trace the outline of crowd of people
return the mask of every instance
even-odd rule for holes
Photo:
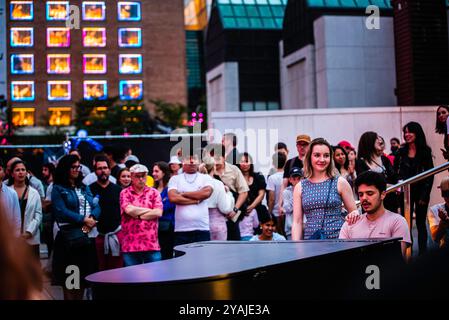
[[[369,131],[361,135],[356,149],[349,141],[342,141],[333,147],[325,138],[312,138],[306,134],[299,134],[296,139],[297,155],[289,159],[290,152],[285,143],[277,142],[272,158],[273,166],[267,177],[255,170],[254,161],[250,153],[237,151],[237,137],[231,133],[224,134],[222,144],[210,144],[200,150],[182,149],[167,162],[159,161],[148,168],[130,151],[108,147],[94,157],[92,171],[83,163],[79,150],[73,150],[58,160],[57,164],[48,163],[42,167],[42,182],[31,172],[24,161],[18,157],[10,158],[7,163],[0,162],[0,192],[2,209],[16,236],[24,240],[35,261],[39,261],[39,246],[42,241],[47,244],[50,260],[48,271],[51,275],[52,283],[63,287],[65,299],[83,299],[85,283],[77,290],[70,290],[65,287],[67,265],[79,266],[82,278],[93,272],[174,258],[177,254],[175,246],[201,241],[266,241],[402,237],[402,255],[412,243],[409,227],[403,215],[402,195],[400,191],[386,193],[387,187],[432,168],[432,153],[421,126],[415,122],[410,122],[403,127],[403,145],[397,137],[390,140],[391,154],[385,154],[385,141],[378,133]],[[444,202],[428,208],[433,181],[432,176],[411,186],[411,204],[416,217],[420,255],[427,250],[426,216],[429,220],[432,239],[442,246],[447,242],[449,226],[449,177],[443,180],[440,187]],[[356,200],[360,201],[361,208],[357,209]]]

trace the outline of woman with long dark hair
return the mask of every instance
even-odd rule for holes
[[[82,183],[82,179],[81,168],[79,158],[74,155],[66,155],[60,159],[55,172],[52,194],[53,211],[55,216],[55,220],[59,229],[55,239],[53,262],[53,284],[63,286],[64,300],[82,300],[84,293],[85,284],[84,279],[87,275],[97,271],[97,263],[94,233],[96,224],[100,214],[100,208],[98,204],[98,199],[94,199],[89,188]],[[70,289],[66,287],[66,280],[68,276],[65,271],[69,265],[74,265],[79,268],[81,281],[81,289]],[[79,230],[89,235],[85,239],[74,244],[73,235],[79,234]]]
[[[448,124],[449,114],[449,105],[440,105],[437,110],[436,115],[436,126],[435,131],[439,134],[443,134],[444,136],[443,148],[441,148],[442,154],[443,152],[443,157],[447,160],[449,160],[449,138],[448,134],[449,134],[448,130],[449,122]]]
[[[15,190],[18,196],[21,214],[21,236],[25,239],[34,255],[35,259],[39,261],[40,257],[39,244],[40,246],[40,226],[42,219],[42,212],[41,199],[39,193],[29,185],[29,181],[27,177],[27,168],[25,163],[21,160],[17,160],[12,163],[10,169],[10,177],[7,184]]]
[[[362,134],[359,141],[358,148],[358,157],[356,161],[356,169],[357,175],[359,175],[366,171],[372,171],[382,173],[385,177],[387,184],[392,185],[396,184],[398,181],[398,176],[390,160],[384,154],[384,150],[383,139],[375,132],[369,131]],[[393,212],[398,212],[399,207],[397,195],[394,193],[389,193],[384,200],[384,204],[385,208]]]
[[[341,228],[345,220],[342,216],[342,202],[349,213],[345,219],[351,224],[358,219],[359,215],[357,209],[353,196],[352,190],[347,180],[339,176],[335,167],[333,157],[333,150],[330,144],[324,138],[317,138],[312,141],[305,157],[304,166],[304,174],[305,180],[303,180],[295,186],[294,195],[293,221],[292,228],[292,240],[327,239],[337,239]],[[307,219],[305,229],[303,226],[304,215]]]
[[[417,175],[434,167],[431,148],[427,144],[426,138],[423,130],[420,124],[416,122],[409,122],[403,127],[403,131],[405,143],[399,150],[394,162],[396,172],[398,172],[400,179],[404,180]],[[432,176],[421,181],[411,185],[411,214],[415,213],[418,232],[419,255],[425,253],[427,249],[427,238],[426,215],[430,199],[430,195],[433,183],[434,177]],[[401,204],[403,207],[403,200]],[[402,213],[404,212],[402,208]]]
[[[170,202],[168,198],[168,185],[171,175],[171,171],[169,165],[163,161],[154,163],[152,174],[155,182],[155,187],[159,192],[161,196],[163,205],[163,214],[158,220],[158,238],[161,249],[161,256],[163,260],[173,258],[174,237],[175,211],[176,205]]]

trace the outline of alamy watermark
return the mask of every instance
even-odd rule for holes
[[[380,268],[376,265],[370,265],[366,267],[365,273],[370,276],[366,277],[365,285],[368,290],[380,290]]]
[[[371,14],[367,17],[365,21],[365,25],[368,30],[379,30],[380,28],[380,11],[379,7],[374,5],[369,5],[371,6],[366,7],[365,14]]]

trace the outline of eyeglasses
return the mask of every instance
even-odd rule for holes
[[[77,166],[71,166],[71,169],[74,170],[80,170],[81,168],[81,166],[79,165]]]

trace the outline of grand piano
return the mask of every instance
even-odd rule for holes
[[[399,273],[404,266],[400,246],[400,238],[387,239],[287,241],[271,242],[218,241],[200,242],[175,247],[177,257],[173,259],[105,271],[89,275],[86,279],[92,287],[94,299],[142,299],[181,300],[276,299],[361,299],[382,297],[383,290],[388,290],[389,280]]]

